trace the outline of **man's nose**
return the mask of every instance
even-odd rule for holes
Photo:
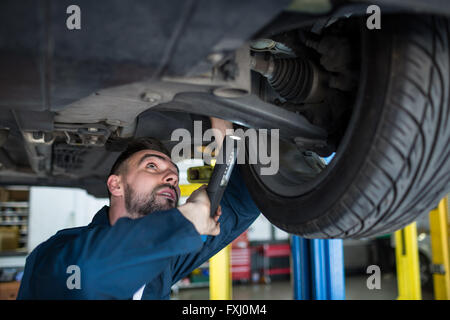
[[[169,170],[164,174],[163,178],[163,182],[167,184],[170,184],[175,187],[178,183],[178,175],[171,170]]]

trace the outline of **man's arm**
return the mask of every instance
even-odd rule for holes
[[[225,247],[246,230],[261,213],[253,201],[245,185],[240,172],[240,166],[236,164],[221,202],[222,214],[219,219],[220,225],[220,234],[216,236],[208,236],[203,245],[202,249],[198,252],[181,255],[173,259],[172,263],[173,283],[175,283]]]
[[[219,219],[220,227],[220,234],[216,236],[208,236],[200,252],[181,255],[173,260],[172,265],[173,283],[184,277],[235,239],[250,226],[255,219],[259,216],[260,212],[254,203],[249,193],[241,176],[240,170],[240,166],[236,165],[232,173],[223,197],[220,204],[222,213]],[[216,130],[216,134],[219,135],[217,143],[218,145],[217,151],[221,148],[227,129],[233,129],[232,123],[219,118],[210,117],[211,127]]]
[[[199,234],[192,223],[185,218],[179,210],[175,208],[167,211],[155,212],[139,219],[120,218],[113,227],[101,227],[87,228],[78,233],[55,236],[45,243],[41,245],[37,253],[33,255],[34,262],[25,271],[24,280],[29,279],[19,293],[19,299],[128,299],[143,285],[149,282],[167,267],[173,256],[197,251],[202,247],[203,243]],[[81,289],[69,289],[66,283],[69,276],[67,269],[71,264],[79,267],[81,278]]]

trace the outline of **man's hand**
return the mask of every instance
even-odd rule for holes
[[[217,222],[221,214],[221,207],[219,206],[217,210],[214,218],[211,218],[210,213],[210,201],[207,194],[205,184],[198,189],[193,192],[187,200],[186,203],[179,207],[178,208],[181,213],[193,224],[197,231],[201,235],[210,235],[217,236],[220,232],[220,223]]]
[[[229,129],[233,129],[233,124],[229,121],[213,117],[210,117],[211,124],[211,128],[218,130],[217,134],[220,134],[220,137],[217,142],[218,146],[217,150],[220,150],[223,140],[226,134],[226,130]]]
[[[193,224],[199,234],[204,235],[210,235],[217,236],[220,232],[220,224],[218,220],[221,214],[221,208],[220,204],[213,219],[210,215],[210,202],[206,190],[207,185],[204,185],[193,192],[184,205],[178,207],[179,211]],[[233,124],[229,121],[217,118],[211,117],[210,118],[212,128],[217,130],[220,135],[217,142],[219,150],[221,146],[226,133],[226,129],[233,129]]]

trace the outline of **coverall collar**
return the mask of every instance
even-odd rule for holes
[[[90,226],[101,225],[105,225],[110,226],[108,211],[109,213],[109,206],[106,206],[106,205],[96,213],[91,222],[89,225]]]

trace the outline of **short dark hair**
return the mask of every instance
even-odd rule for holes
[[[112,167],[108,176],[113,175],[117,175],[123,173],[124,168],[123,164],[134,154],[140,151],[148,149],[158,151],[165,154],[170,158],[170,154],[169,150],[165,147],[161,141],[155,138],[151,137],[143,137],[141,138],[136,138],[130,141],[125,149],[119,156],[116,160]],[[111,195],[108,188],[108,194],[110,198]]]

